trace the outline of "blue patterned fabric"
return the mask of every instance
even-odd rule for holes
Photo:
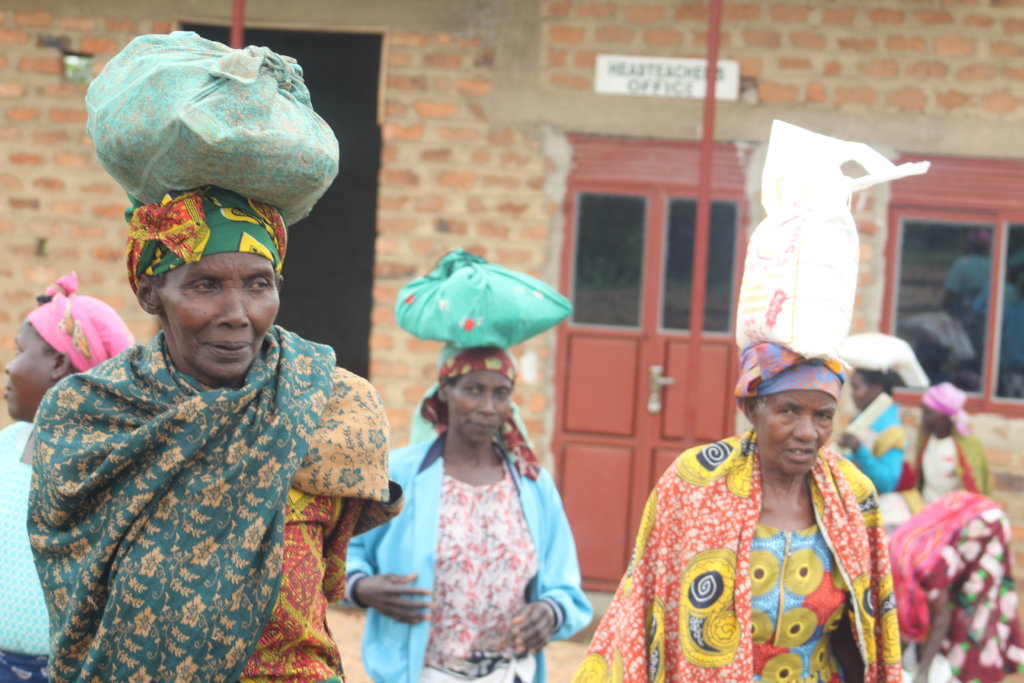
[[[31,465],[21,462],[23,447],[32,427],[31,423],[18,422],[0,431],[0,552],[4,558],[0,562],[0,650],[27,655],[45,655],[48,650],[49,623],[42,591],[30,548],[26,525],[32,470]]]

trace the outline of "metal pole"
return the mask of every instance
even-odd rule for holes
[[[232,20],[230,30],[230,47],[237,49],[243,48],[244,44],[244,26],[245,0],[233,0],[232,5]]]
[[[715,99],[721,18],[721,0],[711,0],[708,17],[706,92],[704,99],[696,216],[696,231],[694,243],[692,274],[689,363],[687,376],[690,388],[687,392],[688,432],[695,439],[698,398],[701,393],[692,389],[700,385],[700,368],[701,344],[703,332],[711,206],[711,183],[714,146]]]

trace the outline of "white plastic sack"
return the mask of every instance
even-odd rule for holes
[[[869,332],[849,336],[843,342],[840,348],[840,358],[855,368],[870,371],[886,372],[892,371],[898,374],[903,385],[910,388],[926,388],[930,384],[928,376],[920,364],[913,349],[907,341],[898,337],[878,332]]]
[[[86,95],[87,129],[102,165],[128,193],[144,203],[158,203],[168,191],[215,185],[276,206],[289,226],[306,216],[337,175],[339,154],[338,143],[329,126],[313,111],[300,66],[291,58],[278,55],[267,48],[251,46],[239,51],[189,32],[175,32],[168,35],[145,35],[137,37],[110,61],[91,84]]]
[[[839,358],[839,347],[849,331],[855,296],[859,255],[859,239],[849,206],[852,192],[878,183],[926,172],[928,161],[897,166],[867,145],[834,139],[776,120],[772,126],[762,181],[762,203],[768,216],[756,227],[748,246],[738,305],[737,343],[741,349],[760,342],[775,342],[809,358]],[[857,162],[869,173],[856,179],[844,175],[840,166],[849,161]]]

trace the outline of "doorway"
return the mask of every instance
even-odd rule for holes
[[[315,111],[327,122],[340,142],[339,175],[308,216],[290,230],[278,324],[310,340],[331,346],[335,350],[338,365],[364,377],[368,376],[370,322],[376,234],[377,193],[381,146],[380,129],[377,118],[379,73],[382,38],[379,34],[331,33],[261,29],[245,29],[245,44],[266,46],[278,53],[295,58],[301,66]],[[182,29],[194,31],[207,39],[228,43],[228,27],[185,24]]]

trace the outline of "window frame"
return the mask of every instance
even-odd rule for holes
[[[900,283],[904,220],[928,220],[958,222],[983,222],[993,224],[992,259],[989,287],[997,295],[989,297],[986,328],[985,357],[981,392],[969,394],[965,408],[969,413],[991,413],[1013,418],[1024,418],[1024,399],[999,397],[995,395],[997,389],[1003,302],[1005,294],[1006,251],[1010,227],[1024,225],[1024,198],[1016,182],[1024,182],[1024,163],[990,160],[945,158],[936,161],[943,165],[939,178],[931,182],[918,182],[917,186],[902,193],[895,188],[888,208],[889,232],[886,247],[885,284],[881,328],[891,334],[895,334],[895,319]],[[1001,173],[1002,183],[990,188],[985,196],[978,196],[973,187],[949,182],[959,173],[969,173],[980,164]],[[896,398],[901,404],[919,406],[923,390],[903,389],[896,390]],[[919,157],[906,157],[900,161],[917,161]]]

